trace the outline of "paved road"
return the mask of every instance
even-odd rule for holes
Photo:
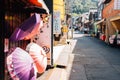
[[[92,37],[84,36],[78,32],[77,32],[75,33],[74,34],[74,38],[73,42],[75,45],[73,50],[71,54],[70,55],[70,59],[68,67],[68,71],[69,77],[68,75],[68,80],[120,80],[120,48],[114,48],[109,46],[102,41],[98,39]]]

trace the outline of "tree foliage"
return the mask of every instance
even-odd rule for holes
[[[96,8],[97,7],[96,3],[97,5],[97,2],[95,2],[92,0],[69,0],[73,2],[71,2],[72,9],[72,13],[82,14],[83,13],[88,12],[90,8]]]

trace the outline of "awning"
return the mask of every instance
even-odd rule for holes
[[[49,10],[47,6],[43,0],[29,0],[29,2],[39,7],[41,7],[45,9],[46,9],[46,10],[49,15]]]
[[[117,16],[116,16],[110,19],[110,21],[113,21],[120,20],[120,15],[119,15]]]
[[[45,9],[41,7],[33,6],[28,6],[30,7],[25,7],[25,9],[27,12],[34,13],[47,14],[47,13],[46,9]]]
[[[103,19],[97,22],[96,21],[96,25],[97,25],[105,21],[105,19]]]
[[[90,22],[89,20],[85,20],[84,24],[85,23],[86,24]]]
[[[111,18],[110,20],[113,26],[116,30],[120,30],[120,15],[118,15],[116,16]]]

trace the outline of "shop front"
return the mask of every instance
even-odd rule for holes
[[[3,56],[5,60],[5,78],[4,80],[18,80],[18,78],[21,80],[29,80],[33,78],[33,80],[36,80],[36,72],[40,73],[40,74],[44,72],[46,68],[47,65],[51,65],[53,64],[52,59],[52,47],[51,42],[52,36],[51,38],[52,32],[51,33],[52,29],[52,18],[48,11],[49,11],[48,8],[45,7],[45,5],[41,7],[29,2],[29,0],[20,0],[22,1],[16,0],[4,0],[5,4],[4,7],[5,7],[4,11],[5,11],[3,15],[4,15],[4,21],[2,26],[3,26],[5,30],[1,31],[5,34],[2,36],[4,44],[3,50],[4,48],[4,53],[5,57]],[[35,40],[39,40],[43,42],[35,43],[32,47],[27,48],[28,44]],[[22,76],[25,74],[29,74],[34,76],[28,77],[30,75]],[[41,61],[42,61],[42,57],[46,57],[45,58],[42,63]],[[35,37],[39,32],[40,36],[37,36],[38,38]],[[49,39],[47,40],[46,44],[42,41],[46,41],[45,39]],[[25,73],[20,72],[21,68]],[[40,53],[38,56],[37,52]],[[36,61],[37,59],[38,61],[38,62]],[[43,4],[42,2],[41,5]],[[43,26],[42,24],[43,21]],[[32,63],[35,62],[37,63]],[[18,68],[19,66],[19,70]],[[4,79],[0,79],[2,80]],[[45,34],[46,33],[48,34]],[[46,37],[48,38],[45,38]],[[43,39],[44,37],[44,40]],[[40,56],[41,55],[43,56]],[[40,66],[41,65],[43,66]]]
[[[95,27],[96,37],[98,38],[104,41],[105,41],[106,37],[106,24],[105,19],[103,19],[101,20],[97,22],[96,23],[96,27],[95,25],[96,29]]]
[[[115,34],[110,35],[109,40],[110,44],[119,45],[120,45],[120,15],[119,14],[115,16],[110,19],[110,21],[115,30],[114,33]]]

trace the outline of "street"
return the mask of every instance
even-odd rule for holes
[[[71,48],[72,52],[70,54],[69,64],[67,68],[68,78],[68,80],[120,80],[120,48],[116,48],[108,46],[106,43],[98,39],[93,37],[86,36],[83,34],[78,33],[80,32],[74,32],[73,37],[74,37],[72,41],[72,50]]]

